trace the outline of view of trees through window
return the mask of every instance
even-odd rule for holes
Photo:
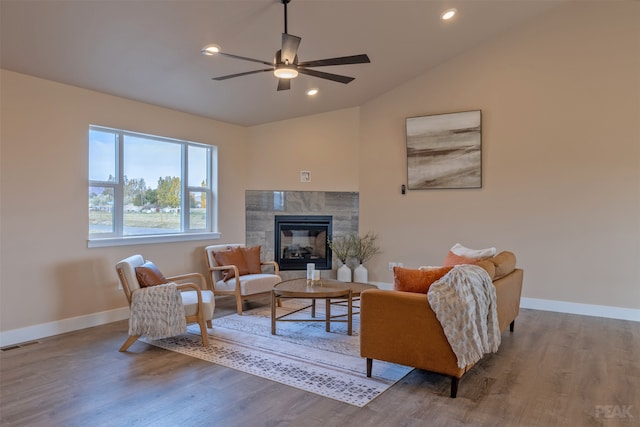
[[[89,139],[89,234],[94,237],[110,237],[210,231],[212,212],[207,202],[213,195],[211,182],[214,147],[92,126]]]

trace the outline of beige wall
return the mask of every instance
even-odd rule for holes
[[[194,242],[87,249],[87,138],[89,123],[217,145],[222,158],[219,172],[220,194],[219,228],[224,238],[244,241],[244,217],[237,212],[244,212],[244,199],[237,194],[244,194],[247,129],[199,117],[2,70],[1,116],[1,281],[0,324],[3,331],[126,307],[124,295],[118,288],[114,268],[115,262],[133,253],[140,253],[156,262],[166,275],[205,269],[201,249],[206,242]]]
[[[514,251],[525,272],[524,297],[640,309],[640,32],[638,3],[574,3],[464,54],[361,107],[360,176],[361,229],[378,231],[385,253],[372,260],[370,268],[376,281],[392,281],[387,262],[399,261],[408,266],[441,264],[449,247],[458,242],[474,248],[493,246]],[[461,111],[482,109],[483,189],[475,190],[411,191],[403,197],[399,188],[406,180],[404,125],[406,117]]]
[[[524,297],[640,309],[640,61],[639,6],[638,2],[574,3],[466,53],[363,106],[249,128],[245,128],[5,71],[1,75],[1,206],[0,331],[6,331],[126,307],[113,270],[114,262],[136,251],[157,262],[168,275],[201,268],[201,242],[86,249],[87,226],[87,128],[90,123],[218,145],[220,158],[220,229],[223,241],[244,241],[244,190],[249,189],[360,191],[361,230],[378,232],[383,251],[370,262],[370,280],[391,283],[388,261],[402,262],[407,266],[441,263],[448,248],[457,241],[472,247],[494,246],[515,251],[525,272]],[[474,190],[411,191],[404,197],[399,186],[406,181],[404,126],[406,117],[481,108],[483,115],[483,189]],[[311,170],[312,183],[299,183],[299,170]]]
[[[359,107],[294,119],[271,123],[250,128],[247,181],[248,188],[252,190],[338,191],[358,191],[359,139]],[[300,174],[302,170],[311,172],[311,182],[305,183],[300,182]]]

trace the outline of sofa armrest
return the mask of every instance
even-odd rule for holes
[[[505,276],[493,281],[496,290],[497,310],[500,331],[506,330],[508,326],[514,322],[519,313],[521,295],[523,283],[523,269],[515,269]]]
[[[360,306],[360,351],[362,357],[381,360],[419,368],[457,377],[461,377],[465,370],[457,367],[457,360],[440,324],[429,304],[425,294],[411,293],[406,292],[371,289],[362,292]]]

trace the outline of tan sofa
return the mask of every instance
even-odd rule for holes
[[[457,366],[457,359],[434,312],[431,308],[425,294],[374,289],[362,292],[360,314],[361,321],[360,332],[361,356],[366,358],[367,366],[367,376],[371,376],[373,359],[400,364],[447,375],[452,378],[451,389],[451,397],[456,398],[459,379],[474,365],[469,365],[462,369]],[[487,271],[496,289],[498,320],[501,332],[508,328],[513,332],[515,320],[519,312],[520,301],[524,270],[515,268],[516,258],[512,252],[502,252],[494,257],[477,263]]]

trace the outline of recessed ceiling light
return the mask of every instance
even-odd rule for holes
[[[441,20],[448,21],[446,20],[450,20],[456,15],[457,11],[455,8],[452,8],[448,9],[441,14]]]
[[[318,89],[317,88],[313,88],[311,89],[310,89],[305,93],[309,96],[313,96],[317,94],[318,93]]]
[[[220,47],[218,45],[214,44],[208,44],[201,49],[201,53],[208,56],[214,55],[220,51]]]

